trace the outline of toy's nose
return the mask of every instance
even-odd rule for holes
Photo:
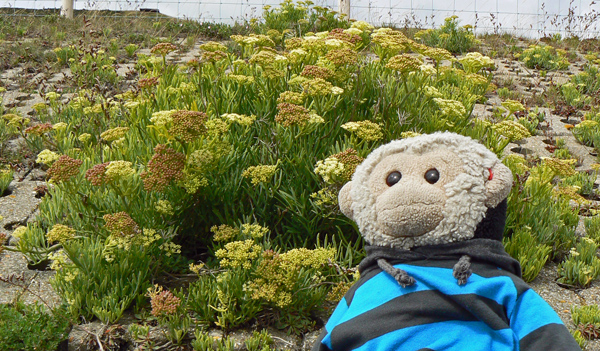
[[[440,188],[432,186],[425,181],[407,180],[407,182],[399,182],[378,197],[376,201],[376,207],[378,215],[377,219],[377,223],[381,230],[388,235],[413,237],[422,235],[436,228],[443,218],[443,210],[446,200],[445,195]]]

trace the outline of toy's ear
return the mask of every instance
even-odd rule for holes
[[[341,212],[349,218],[353,220],[352,199],[350,193],[352,186],[352,181],[348,181],[339,191],[338,200]]]
[[[508,196],[511,190],[513,183],[513,177],[512,173],[508,167],[498,161],[489,171],[488,180],[486,184],[486,201],[485,205],[489,208],[494,208]]]

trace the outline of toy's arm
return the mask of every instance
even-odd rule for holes
[[[532,289],[529,289],[519,295],[510,318],[510,322],[511,328],[519,340],[520,348],[521,351],[582,351],[577,343],[554,310]]]
[[[340,322],[343,318],[349,307],[349,306],[345,296],[338,304],[329,319],[322,331],[322,332],[315,342],[313,346],[312,351],[332,351],[333,347],[331,341],[331,333],[333,330]]]

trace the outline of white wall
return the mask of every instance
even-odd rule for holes
[[[593,21],[586,20],[584,16],[600,12],[600,5],[590,5],[591,0],[351,0],[351,18],[365,20],[377,25],[391,24],[402,25],[408,18],[411,24],[419,23],[425,26],[440,25],[445,18],[454,14],[458,15],[462,24],[477,24],[477,33],[490,32],[496,30],[533,37],[560,32],[567,34],[569,8],[575,20],[571,25],[570,33],[583,37],[598,36],[600,28],[595,20],[594,25],[583,32],[582,27]],[[199,20],[231,23],[237,19],[255,17],[261,15],[263,5],[278,5],[280,0],[112,0],[108,1],[96,0],[75,1],[75,9],[135,10],[141,8],[159,9],[161,13],[172,16]],[[60,0],[0,0],[0,7],[27,8],[61,8]],[[338,0],[313,0],[316,4],[337,9]]]

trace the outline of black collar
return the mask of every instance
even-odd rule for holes
[[[416,247],[409,250],[377,246],[365,246],[367,257],[359,264],[359,271],[361,273],[374,265],[377,266],[377,259],[383,258],[387,260],[392,264],[406,263],[419,260],[445,260],[456,259],[457,261],[464,255],[470,256],[473,262],[489,263],[520,277],[521,277],[521,268],[519,262],[507,254],[502,243],[496,240],[486,239],[473,239],[464,241],[438,245],[432,245]]]

